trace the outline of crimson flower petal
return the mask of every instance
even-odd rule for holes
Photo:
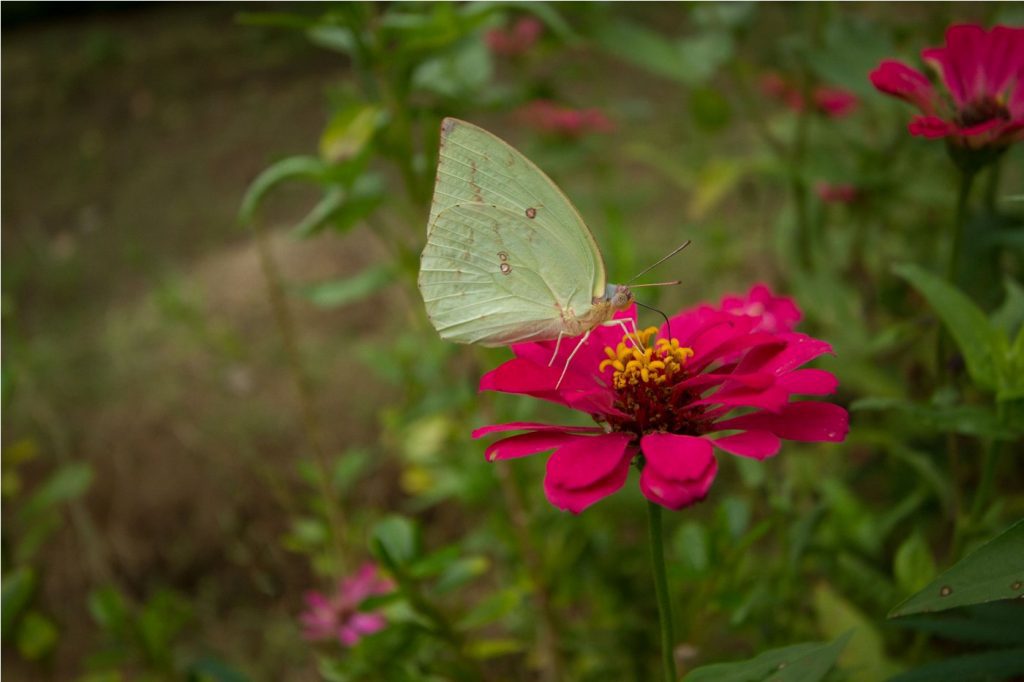
[[[596,433],[602,430],[598,427],[555,425],[531,422],[513,422],[502,424],[490,425],[479,428],[473,431],[471,435],[474,439],[479,438],[492,433],[517,430],[524,431],[555,431],[569,433]]]
[[[704,438],[664,433],[655,433],[644,436],[640,444],[644,454],[645,464],[640,480],[641,490],[648,499],[669,509],[678,510],[704,499],[717,472],[717,463],[714,457],[711,442]]]
[[[827,395],[835,392],[838,386],[838,381],[834,375],[824,370],[818,369],[800,369],[778,376],[777,385],[791,394],[818,395]]]
[[[613,433],[599,436],[586,437],[581,436],[559,448],[548,461],[544,485],[548,500],[556,507],[576,513],[620,489],[627,479],[632,453],[628,447],[632,435],[620,433]]]
[[[567,432],[538,431],[514,436],[500,440],[487,447],[485,454],[488,461],[511,459],[539,453],[561,446],[580,436],[575,433]],[[595,428],[590,433],[600,433],[601,429]]]
[[[884,60],[870,75],[870,80],[875,87],[882,92],[905,100],[915,105],[925,113],[930,114],[935,111],[937,100],[937,95],[931,83],[925,75],[901,62],[894,60]]]
[[[732,454],[761,460],[776,455],[782,445],[779,437],[767,431],[747,431],[741,433],[719,438],[713,441],[714,446]]]
[[[766,430],[784,439],[802,441],[820,441],[841,442],[849,431],[848,414],[844,408],[833,404],[810,401],[802,401],[788,404],[778,413],[757,412],[715,423],[716,428],[723,430]]]

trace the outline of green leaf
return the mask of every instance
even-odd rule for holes
[[[926,587],[894,608],[889,614],[889,618],[931,611],[941,611],[959,606],[1020,597],[1024,591],[1024,518],[941,574]]]
[[[886,657],[883,638],[872,620],[828,585],[823,583],[816,587],[813,595],[814,607],[821,630],[826,634],[833,637],[853,631],[849,646],[845,648],[840,658],[840,666],[852,682],[873,682],[884,679],[898,671],[896,665]]]
[[[493,638],[474,641],[467,646],[467,652],[469,656],[478,659],[487,659],[519,652],[526,649],[526,644],[519,640],[508,638]]]
[[[79,496],[87,490],[93,480],[93,471],[90,464],[79,462],[64,465],[55,472],[32,496],[28,501],[17,513],[23,521],[28,522],[37,517],[42,513]]]
[[[900,587],[907,593],[921,589],[934,578],[936,571],[934,560],[929,547],[920,533],[916,531],[902,543],[896,553],[894,560],[894,575]]]
[[[330,187],[317,203],[293,229],[295,236],[299,238],[306,238],[322,230],[335,213],[343,206],[346,200],[346,193],[344,189],[337,187]]]
[[[605,22],[595,28],[593,36],[603,49],[620,59],[658,75],[686,84],[692,81],[682,60],[681,51],[668,39],[639,25],[617,18],[612,21]]]
[[[308,29],[306,36],[313,44],[326,49],[352,55],[355,50],[355,39],[350,28],[344,26],[321,24]]]
[[[803,643],[766,651],[747,661],[714,664],[697,668],[684,677],[684,682],[816,682],[822,679],[833,667],[853,633],[847,633],[830,643]]]
[[[333,308],[349,304],[363,299],[390,284],[394,281],[394,271],[390,265],[381,265],[368,268],[355,276],[318,283],[307,286],[300,290],[300,295],[320,307]]]
[[[379,522],[374,526],[371,537],[371,546],[375,555],[390,568],[401,567],[409,563],[420,554],[420,541],[418,529],[411,520],[402,517],[392,515]]]
[[[412,77],[412,85],[416,88],[454,99],[473,95],[487,84],[491,78],[493,67],[491,55],[485,44],[481,40],[472,39],[463,41],[441,55],[422,61],[416,68]]]
[[[853,411],[869,411],[884,412],[898,418],[901,427],[910,430],[915,429],[927,432],[958,433],[964,435],[980,436],[1004,439],[1014,439],[1020,434],[1011,426],[1002,422],[994,410],[983,405],[918,405],[899,398],[886,398],[877,397],[862,399],[854,402],[849,408]]]
[[[223,660],[212,656],[206,655],[191,663],[187,675],[188,682],[249,682],[250,678],[244,673]]]
[[[242,200],[238,218],[244,225],[251,222],[260,203],[269,191],[284,181],[300,179],[311,180],[322,180],[329,172],[329,166],[320,158],[309,156],[293,156],[278,161],[260,173],[250,185]]]
[[[936,276],[913,264],[906,264],[895,267],[896,273],[911,283],[924,297],[939,316],[956,342],[966,362],[968,373],[978,386],[992,390],[998,387],[997,359],[1001,356],[998,338],[983,311],[958,289]]]
[[[5,639],[9,638],[19,617],[31,601],[37,582],[33,568],[22,566],[3,577],[2,586],[2,602],[0,606],[0,628]]]
[[[888,682],[982,682],[992,680],[1006,680],[1015,679],[1024,674],[1024,647],[1013,649],[1004,649],[978,654],[949,658],[927,664],[889,679]]]
[[[319,144],[319,150],[322,158],[331,163],[341,162],[358,156],[372,139],[383,118],[383,110],[378,106],[367,104],[355,104],[344,108],[333,115],[321,136]]]
[[[23,618],[17,631],[16,642],[19,653],[27,660],[38,660],[44,657],[52,651],[58,642],[59,634],[55,624],[47,617],[37,611],[30,611]]]
[[[679,40],[676,46],[679,53],[678,58],[685,68],[686,84],[692,86],[702,85],[709,82],[721,66],[732,56],[734,49],[732,37],[729,33],[708,31]]]
[[[129,610],[120,592],[112,586],[107,586],[89,592],[87,601],[88,609],[95,622],[113,639],[122,641],[128,638],[130,629],[132,625]]]

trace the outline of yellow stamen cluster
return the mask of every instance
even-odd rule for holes
[[[610,347],[605,347],[605,352],[608,358],[600,363],[599,370],[603,372],[609,366],[614,368],[613,381],[614,388],[620,389],[641,384],[662,384],[680,374],[687,359],[694,355],[693,349],[680,346],[677,339],[657,339],[653,346],[649,343],[651,338],[657,334],[657,327],[650,327],[641,331],[636,336],[627,334],[614,350]]]

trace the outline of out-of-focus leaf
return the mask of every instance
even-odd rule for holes
[[[28,501],[18,512],[19,517],[26,522],[59,504],[66,502],[79,496],[85,492],[91,484],[93,477],[93,470],[89,464],[81,462],[65,464],[51,475],[49,479],[32,495]]]
[[[413,522],[406,518],[392,515],[379,522],[374,526],[371,537],[371,546],[376,556],[390,568],[401,568],[416,558],[420,551],[420,542],[418,529]]]
[[[52,651],[58,642],[59,634],[55,624],[47,617],[37,611],[29,611],[22,619],[16,633],[16,640],[17,648],[22,657],[28,660],[38,660],[44,657]]]
[[[324,228],[332,217],[346,202],[347,194],[344,189],[337,187],[329,187],[319,201],[293,229],[294,234],[300,238],[306,238],[318,232]]]
[[[956,342],[964,358],[971,378],[978,386],[993,390],[998,387],[997,361],[1002,354],[996,335],[983,311],[958,289],[936,276],[913,264],[906,264],[895,267],[896,273],[911,283],[924,297],[939,316]]]
[[[1021,520],[941,574],[926,587],[897,606],[890,612],[889,617],[897,617],[910,614],[939,611],[965,605],[1020,597],[1024,592],[1024,520]]]
[[[316,24],[316,18],[295,14],[271,12],[241,12],[235,15],[235,21],[242,25],[253,26],[262,26],[297,29],[306,29]]]
[[[243,198],[239,213],[239,218],[242,223],[247,224],[252,220],[261,201],[269,191],[282,182],[295,179],[320,180],[328,174],[330,169],[326,163],[319,158],[310,156],[293,156],[281,160],[262,171],[250,185]]]
[[[702,574],[709,568],[710,560],[706,527],[695,521],[689,521],[681,524],[673,539],[673,547],[675,555],[688,570],[695,574]]]
[[[490,564],[486,557],[480,556],[461,558],[448,565],[444,570],[434,587],[436,593],[441,594],[462,586],[470,581],[486,572]]]
[[[329,227],[336,232],[343,233],[355,227],[360,220],[368,216],[382,204],[386,198],[385,183],[379,175],[374,173],[365,173],[356,179],[349,189],[345,202],[330,216]]]
[[[356,275],[306,286],[299,290],[301,296],[320,307],[329,308],[340,307],[363,299],[378,291],[394,281],[394,271],[390,265],[380,265],[368,268]]]
[[[732,37],[728,33],[708,31],[684,38],[678,41],[676,45],[679,55],[678,60],[685,66],[686,84],[692,86],[702,85],[708,82],[725,62],[732,56],[734,49]]]
[[[829,643],[804,643],[766,651],[751,659],[743,662],[713,664],[695,669],[684,677],[684,682],[814,682],[824,678],[833,667],[852,634],[848,633]]]
[[[486,1],[465,3],[463,12],[463,16],[471,16],[483,14],[489,14],[508,9],[513,9],[532,14],[542,21],[562,42],[571,45],[577,43],[581,40],[580,36],[564,18],[558,13],[553,4],[549,3],[511,0],[499,1],[494,2]]]
[[[894,560],[893,572],[898,584],[906,592],[913,592],[921,589],[935,577],[936,569],[932,554],[924,538],[919,532],[915,532],[904,541],[897,550]]]
[[[738,540],[746,531],[749,526],[751,515],[751,509],[750,502],[744,498],[733,496],[728,496],[722,503],[720,507],[727,527],[730,535],[734,540]]]
[[[492,56],[482,41],[467,39],[441,55],[423,61],[415,69],[412,78],[414,88],[425,90],[445,97],[455,98],[472,94],[487,84],[491,77],[493,70]]]
[[[990,408],[980,405],[919,405],[897,398],[866,398],[854,402],[849,409],[853,411],[871,411],[887,413],[898,417],[902,426],[927,431],[935,431],[1007,439],[1016,438],[1019,434],[1009,425],[1002,423],[996,413]]]
[[[1009,338],[1013,338],[1024,325],[1024,288],[1008,276],[1005,281],[1006,295],[1002,304],[991,316],[991,321],[994,326],[1003,330]]]
[[[121,594],[115,587],[105,586],[90,592],[87,601],[88,609],[93,619],[111,638],[122,641],[127,638],[131,624],[131,616]]]
[[[30,602],[36,586],[36,577],[32,568],[23,565],[2,578],[2,602],[0,602],[0,625],[4,639],[12,637],[14,624]]]
[[[502,590],[478,602],[458,623],[458,628],[464,630],[470,630],[496,621],[522,608],[523,602],[527,597],[523,590],[516,587],[511,587]]]
[[[703,3],[694,6],[692,12],[693,19],[702,29],[713,30],[720,30],[724,28],[733,29],[740,28],[752,21],[756,13],[758,2],[730,2],[728,3]]]
[[[694,89],[690,92],[688,104],[691,115],[698,126],[704,130],[714,132],[725,128],[730,122],[732,115],[731,108],[728,100],[714,87],[703,86]]]
[[[734,160],[720,158],[712,161],[699,172],[696,178],[696,184],[692,189],[692,194],[688,208],[688,218],[695,221],[701,219],[721,201],[728,192],[734,188],[743,175],[743,167]]]
[[[886,655],[883,640],[873,621],[826,584],[817,585],[814,591],[814,606],[820,629],[826,634],[833,637],[853,631],[852,638],[839,659],[840,666],[851,682],[874,682],[885,679],[900,670]]]
[[[355,49],[355,39],[350,28],[343,26],[322,24],[310,27],[307,32],[307,37],[313,44],[326,49],[352,55]]]
[[[471,657],[479,659],[487,659],[519,652],[525,649],[526,645],[519,640],[508,638],[497,638],[478,640],[473,642],[467,646],[467,652]]]
[[[371,463],[372,458],[369,451],[360,449],[349,449],[338,458],[334,465],[332,475],[332,483],[339,492],[347,492],[367,469]]]
[[[249,682],[250,678],[244,673],[227,662],[212,656],[203,656],[190,665],[187,674],[187,682]]]
[[[331,163],[344,161],[357,156],[372,139],[382,119],[383,111],[379,106],[368,104],[353,104],[334,114],[322,134],[319,143],[320,156]]]
[[[419,559],[408,568],[409,575],[415,578],[420,579],[432,577],[442,572],[448,566],[459,560],[460,551],[459,547],[452,545],[433,552]]]
[[[889,679],[888,682],[981,682],[991,680],[1008,680],[1015,679],[1024,674],[1024,648],[996,650],[984,653],[943,659],[903,673]]]
[[[655,32],[631,22],[618,19],[597,25],[592,36],[606,51],[627,62],[661,76],[686,84],[691,84],[691,78],[688,72],[689,65],[684,64],[680,50],[668,39]]]

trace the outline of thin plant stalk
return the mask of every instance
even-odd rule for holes
[[[325,447],[320,424],[315,410],[313,387],[302,364],[293,317],[285,294],[281,276],[275,263],[266,231],[255,221],[252,226],[275,323],[281,336],[291,375],[296,386],[303,423],[309,446],[313,452],[319,472],[318,479],[326,510],[326,516],[330,529],[339,570],[344,571],[346,563],[342,540],[344,527],[339,498],[331,483],[332,479],[330,460]]]
[[[652,502],[648,502],[648,514],[651,555],[655,586],[656,597],[658,605],[661,637],[660,639],[664,682],[676,682],[677,676],[674,654],[674,639],[672,610],[668,588],[664,550],[662,519],[662,507]]]

